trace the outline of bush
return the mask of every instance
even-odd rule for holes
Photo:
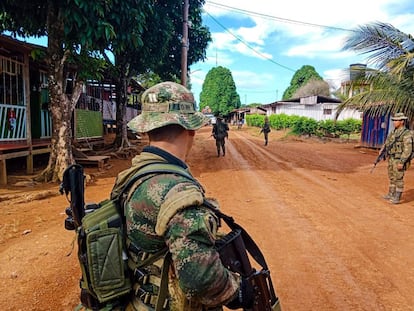
[[[362,121],[357,119],[351,119],[351,118],[340,121],[328,120],[317,121],[311,118],[294,115],[278,114],[272,114],[269,118],[269,123],[271,128],[276,130],[287,129],[292,129],[292,132],[297,135],[306,135],[310,136],[314,135],[320,137],[339,137],[342,135],[347,135],[349,139],[350,134],[360,134],[362,127]],[[253,114],[255,115],[246,115],[246,122],[248,126],[263,127],[265,115]]]

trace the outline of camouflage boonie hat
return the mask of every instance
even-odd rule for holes
[[[195,110],[195,101],[192,93],[186,88],[178,83],[170,82],[162,82],[148,89],[143,93],[141,98],[142,106],[142,113],[134,118],[128,123],[128,127],[132,130],[141,133],[145,133],[157,128],[172,124],[178,124],[188,130],[196,130],[208,123],[208,118],[201,113]]]
[[[398,112],[400,113],[395,113],[395,114],[392,118],[391,117],[392,121],[397,121],[406,120],[409,118],[405,116],[404,113],[402,113]]]

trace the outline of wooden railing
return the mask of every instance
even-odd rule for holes
[[[50,113],[48,110],[43,110],[42,108],[41,113],[41,137],[39,138],[49,138],[51,137],[52,129],[52,121]]]
[[[5,104],[0,104],[0,141],[15,141],[19,140],[26,139],[26,106],[9,105]]]

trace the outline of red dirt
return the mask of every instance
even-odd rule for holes
[[[205,127],[197,133],[195,145],[188,161],[196,178],[204,185],[208,196],[213,196],[218,199],[224,212],[233,216],[252,236],[262,249],[270,268],[273,281],[284,311],[331,310],[414,310],[414,244],[413,225],[414,175],[411,168],[407,173],[402,205],[391,205],[380,197],[387,191],[386,163],[382,162],[370,173],[376,154],[374,150],[355,147],[357,142],[338,142],[310,139],[286,138],[282,132],[271,131],[269,145],[265,147],[263,137],[258,135],[259,129],[231,129],[225,157],[217,158],[214,141],[210,136],[211,127]],[[77,305],[79,292],[78,281],[80,273],[75,248],[69,257],[75,233],[64,229],[64,209],[68,204],[64,196],[59,196],[57,184],[44,184],[25,188],[12,186],[0,190],[0,310],[71,310]],[[108,197],[117,172],[129,166],[130,160],[110,159],[112,167],[98,174],[95,168],[85,168],[86,173],[95,174],[95,182],[86,187],[86,202],[97,202]],[[52,191],[44,198],[39,198],[46,191]]]

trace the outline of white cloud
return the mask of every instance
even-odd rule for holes
[[[267,81],[268,82],[274,80],[274,76],[273,75],[264,73],[248,71],[238,70],[233,70],[232,72],[233,80],[234,80],[237,87],[243,89],[258,89],[256,88],[262,89],[264,84],[263,81]]]
[[[251,1],[229,0],[222,2],[206,0],[205,9],[208,13],[204,18],[211,25],[213,41],[207,52],[208,59],[203,65],[203,69],[207,71],[216,65],[223,66],[230,69],[238,89],[253,90],[278,89],[282,93],[288,86],[294,71],[284,70],[287,68],[298,68],[309,63],[322,72],[324,79],[337,86],[344,80],[350,63],[366,63],[366,55],[358,55],[354,52],[341,50],[349,30],[354,29],[358,26],[377,21],[389,23],[404,32],[414,34],[414,3],[410,0],[360,0],[336,1],[316,0],[312,1],[292,0],[281,3],[273,0],[259,0]],[[270,99],[264,98],[256,102],[265,102]],[[246,95],[253,98],[253,93]],[[251,72],[245,69],[254,68]],[[277,64],[286,68],[281,69]],[[210,13],[215,19],[210,18]]]

